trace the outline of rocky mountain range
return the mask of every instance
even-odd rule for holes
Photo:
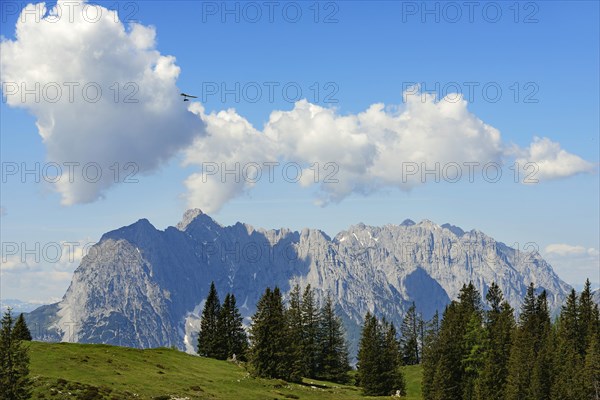
[[[234,293],[247,324],[265,287],[278,285],[286,294],[296,282],[303,287],[310,284],[315,290],[319,302],[330,293],[346,326],[351,353],[355,353],[362,320],[367,310],[398,324],[413,301],[426,320],[457,296],[462,285],[472,281],[484,297],[491,282],[498,283],[510,303],[517,309],[529,283],[533,282],[538,290],[547,290],[551,308],[559,307],[570,289],[537,252],[514,249],[476,230],[465,232],[461,228],[447,224],[441,226],[427,220],[416,223],[410,220],[378,227],[357,224],[331,238],[319,229],[305,229],[299,232],[286,229],[267,230],[240,223],[223,227],[198,209],[187,211],[176,227],[158,230],[146,219],[105,234],[84,258],[75,272],[70,286],[60,302],[39,308],[27,315],[28,322],[36,339],[103,343],[136,347],[175,346],[193,353],[199,326],[199,317],[211,280],[215,283],[222,298],[228,292]]]
[[[0,299],[0,312],[4,313],[6,311],[10,308],[12,313],[16,315],[22,313],[26,313],[34,310],[40,306],[40,303],[32,303],[23,301],[16,299]]]

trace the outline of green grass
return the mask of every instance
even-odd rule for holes
[[[291,384],[284,381],[252,378],[243,366],[228,362],[202,358],[165,348],[144,350],[103,345],[85,345],[81,344],[32,342],[30,346],[30,375],[34,382],[34,399],[80,399],[89,400],[112,399],[165,399],[176,398],[200,399],[267,400],[280,399],[325,400],[366,399],[357,387],[305,379],[303,384]],[[408,388],[408,400],[420,399],[420,367],[404,367]]]
[[[417,365],[415,366],[406,366],[402,368],[405,378],[407,386],[407,395],[406,399],[415,400],[421,400],[422,398],[421,386],[422,372],[422,365]]]

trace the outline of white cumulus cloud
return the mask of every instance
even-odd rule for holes
[[[301,100],[289,111],[274,110],[261,131],[232,109],[206,115],[199,102],[190,107],[207,125],[208,137],[200,137],[186,150],[184,165],[200,165],[200,171],[190,176],[186,181],[188,206],[202,208],[209,212],[216,211],[228,201],[250,190],[257,183],[252,179],[247,179],[243,166],[248,166],[245,172],[254,172],[253,163],[261,166],[263,175],[259,181],[267,181],[268,163],[279,162],[279,168],[291,163],[302,167],[301,179],[296,182],[303,186],[317,185],[319,205],[340,201],[352,193],[368,194],[374,191],[389,188],[408,190],[429,181],[453,181],[469,179],[489,163],[500,166],[516,156],[520,162],[535,162],[539,164],[537,180],[562,177],[590,170],[591,164],[561,149],[559,144],[546,139],[535,138],[529,149],[510,147],[503,143],[500,132],[480,119],[468,110],[466,101],[452,94],[452,102],[425,94],[421,96],[407,96],[403,106],[372,105],[361,113],[344,115],[332,108],[326,108]],[[283,172],[275,170],[274,179],[282,180]]]
[[[600,252],[597,248],[563,243],[548,244],[544,250],[544,256],[551,264],[557,273],[568,282],[575,284],[581,284],[588,278],[593,282],[597,282],[600,272]]]
[[[573,175],[593,171],[594,165],[574,154],[568,152],[561,148],[560,144],[547,138],[534,137],[533,141],[530,146],[524,149],[517,149],[514,151],[517,155],[516,162],[522,165],[529,163],[534,163],[536,167],[535,175],[535,179],[542,180],[548,180],[568,177]]]
[[[545,252],[549,254],[554,254],[560,256],[572,256],[576,255],[580,256],[583,255],[594,256],[598,256],[598,250],[594,248],[587,248],[583,246],[579,245],[572,245],[561,243],[546,245]]]
[[[62,203],[67,205],[94,201],[113,185],[120,182],[130,173],[139,174],[149,173],[192,142],[193,138],[203,132],[203,122],[189,112],[179,96],[176,81],[180,71],[174,57],[162,55],[155,47],[155,29],[135,23],[125,26],[114,12],[99,6],[86,13],[73,9],[73,2],[59,1],[55,7],[47,9],[44,3],[27,5],[17,21],[15,40],[3,40],[0,46],[3,93],[9,106],[25,108],[34,115],[39,132],[47,149],[47,159],[63,168],[61,178],[55,185],[62,198]],[[78,2],[77,7],[86,6]]]
[[[256,175],[262,172],[266,162],[274,162],[277,154],[276,143],[256,129],[245,119],[238,115],[233,109],[206,114],[201,104],[194,102],[189,108],[206,123],[207,136],[197,138],[192,145],[185,150],[184,165],[199,165],[202,170],[189,176],[184,183],[187,189],[187,202],[207,212],[216,211],[228,201],[240,195],[249,189],[266,177]]]

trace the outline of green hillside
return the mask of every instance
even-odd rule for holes
[[[201,358],[166,348],[143,350],[103,345],[92,345],[32,342],[30,347],[31,373],[35,386],[33,399],[168,399],[173,398],[186,399],[259,399],[313,399],[318,400],[367,399],[359,393],[361,388],[305,379],[304,384],[291,384],[282,381],[251,378],[244,367],[230,362]],[[420,367],[405,367],[409,393],[406,399],[420,399]]]

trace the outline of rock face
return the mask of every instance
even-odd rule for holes
[[[429,318],[456,297],[463,284],[472,281],[484,297],[491,282],[497,282],[512,306],[518,309],[528,284],[532,281],[539,290],[547,290],[551,307],[557,308],[570,290],[538,253],[529,253],[511,248],[477,231],[464,232],[461,228],[447,224],[440,226],[426,220],[416,223],[407,219],[400,225],[373,227],[359,224],[330,238],[320,230],[305,229],[301,231],[256,229],[241,222],[224,228],[199,210],[188,210],[178,225],[159,232],[145,218],[133,224],[105,234],[82,261],[74,274],[72,283],[60,303],[38,308],[27,316],[35,336],[40,339],[101,343],[138,347],[175,346],[193,353],[199,324],[199,315],[211,281],[215,283],[222,298],[228,291],[235,294],[241,311],[248,323],[259,297],[267,286],[278,286],[286,293],[296,283],[313,286],[320,302],[329,292],[334,299],[338,312],[345,322],[352,353],[355,353],[362,320],[367,310],[398,324],[413,300],[425,318]]]

